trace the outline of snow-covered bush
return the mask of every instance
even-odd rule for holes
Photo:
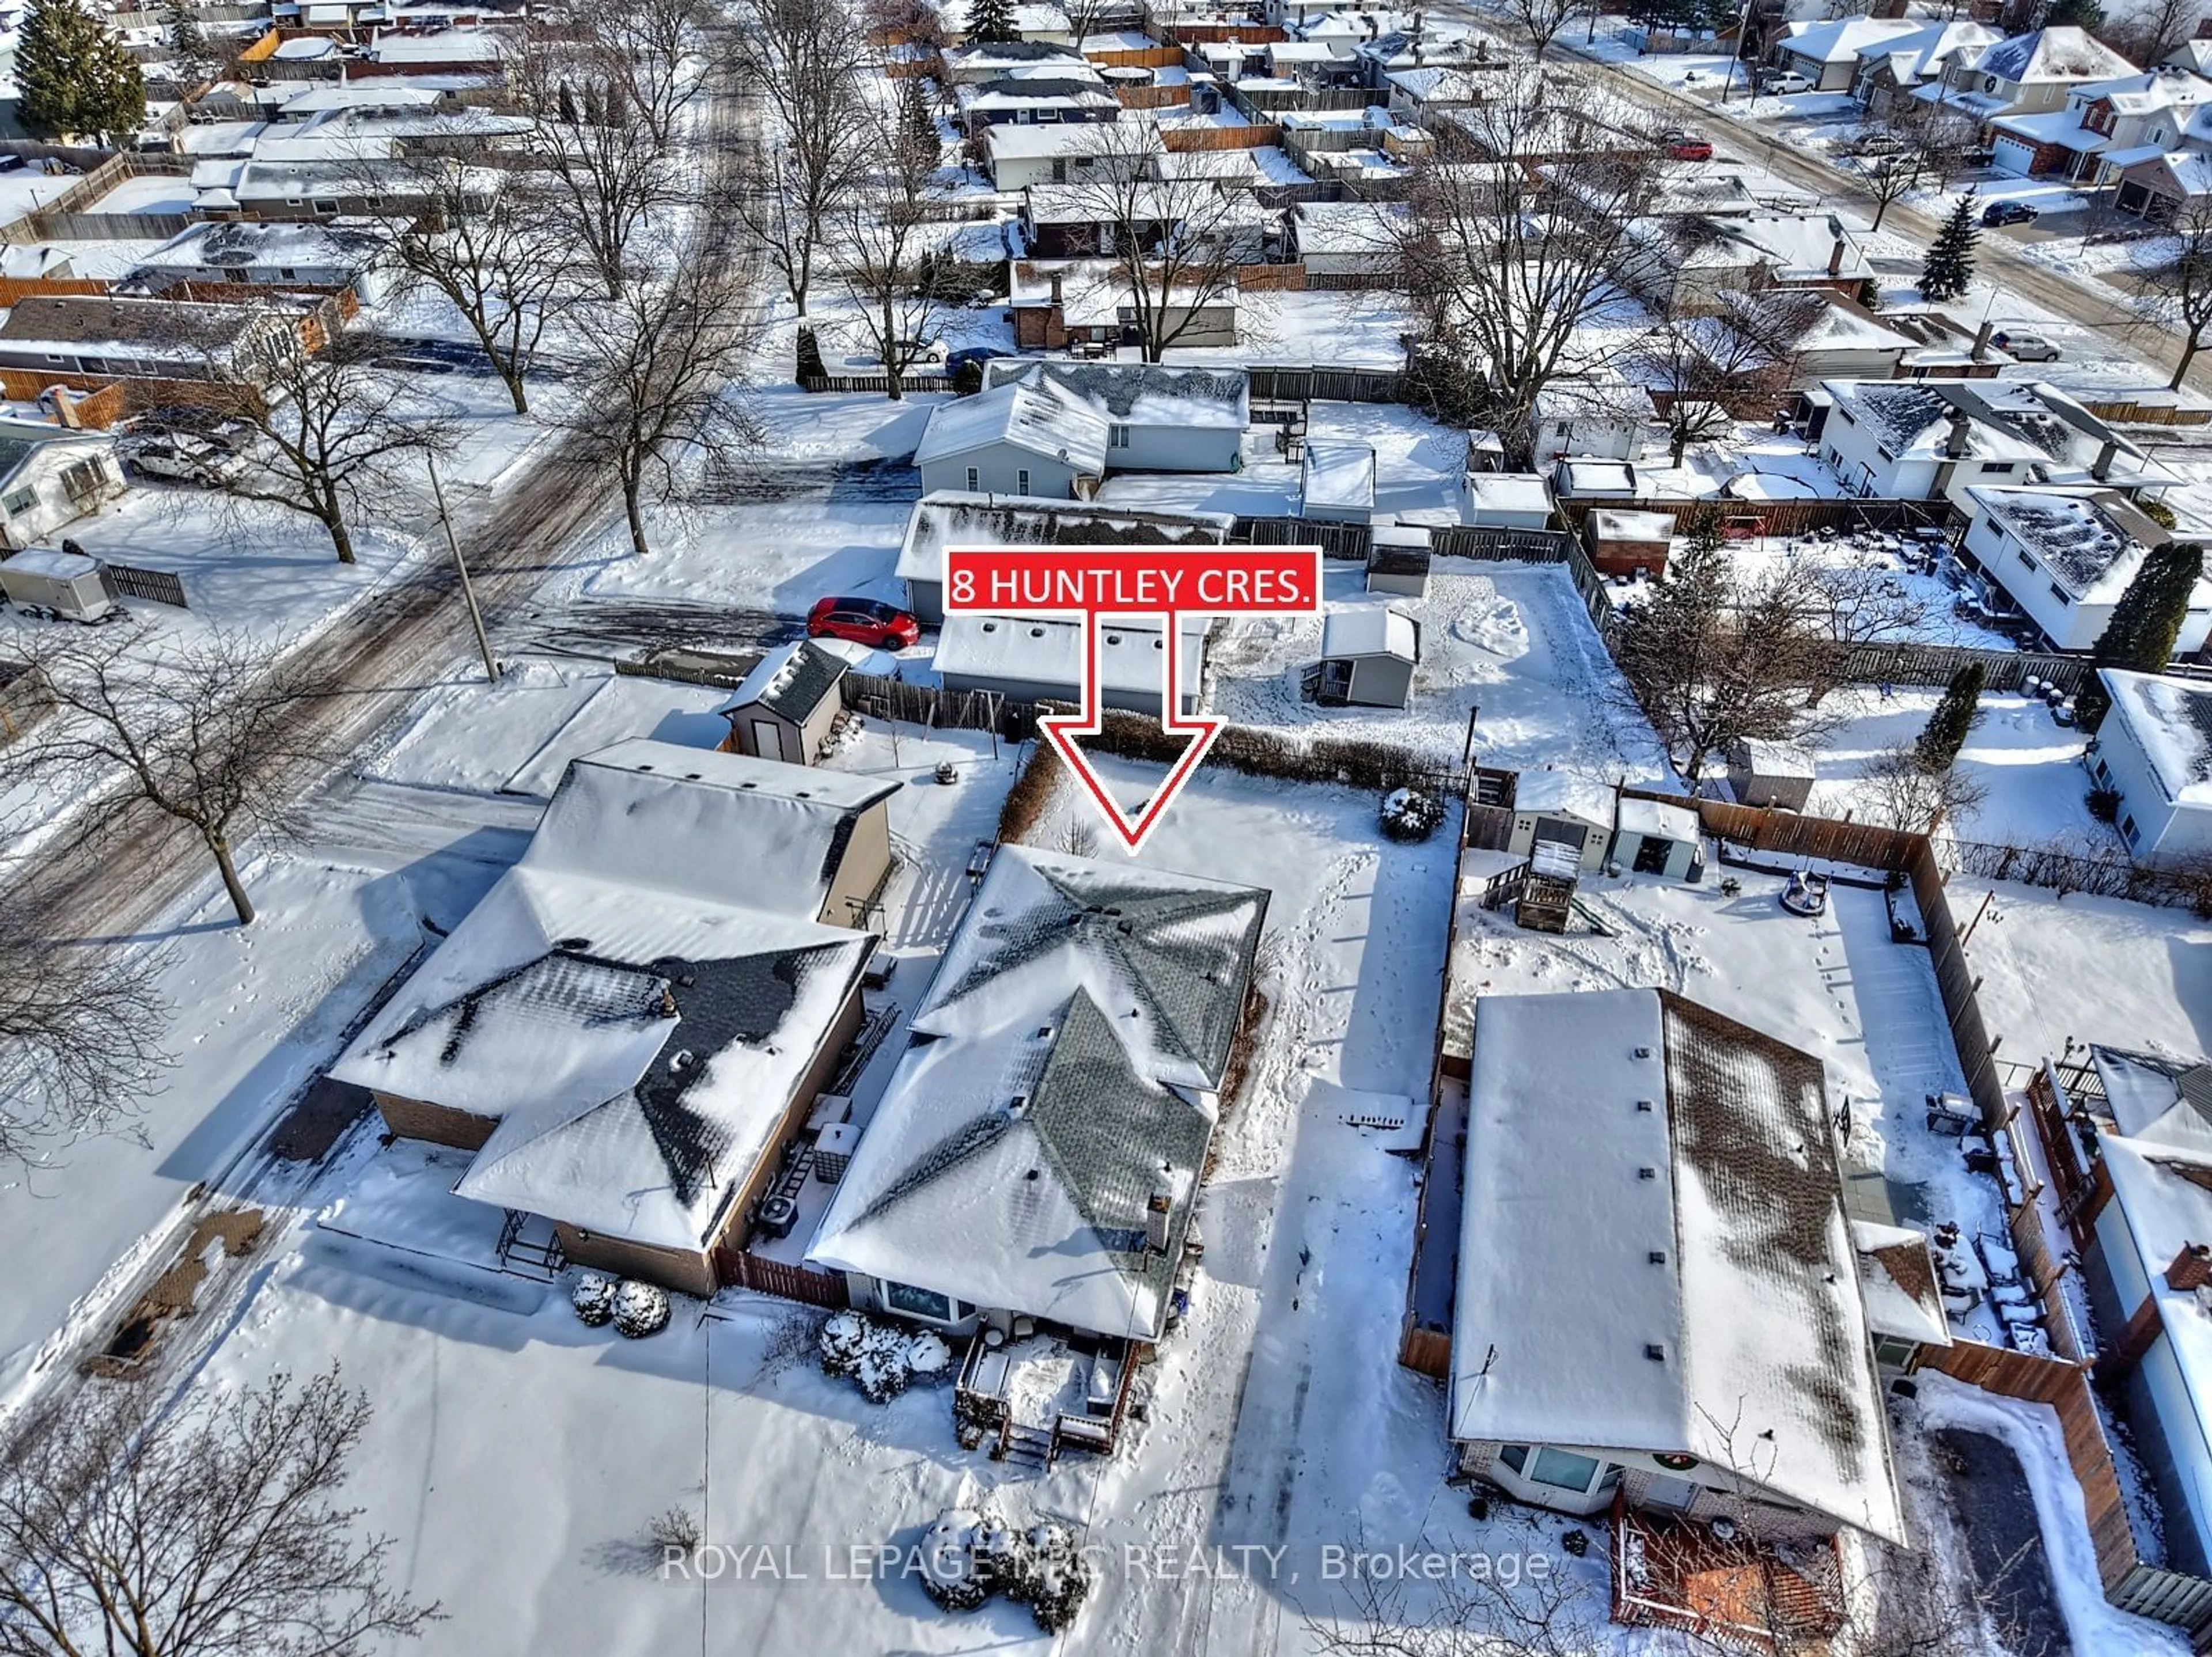
[[[624,1279],[615,1292],[611,1320],[619,1334],[638,1339],[656,1333],[668,1323],[671,1308],[667,1292],[657,1285],[635,1279]]]
[[[977,1609],[989,1598],[994,1587],[980,1575],[974,1543],[975,1536],[987,1522],[985,1515],[975,1509],[954,1507],[942,1512],[924,1539],[922,1561],[922,1587],[937,1605],[950,1611]]]
[[[850,1375],[869,1399],[882,1404],[902,1392],[915,1376],[934,1378],[945,1375],[951,1368],[951,1350],[943,1338],[931,1331],[916,1332],[903,1323],[876,1320],[850,1310],[836,1313],[825,1321],[819,1338],[823,1372],[834,1375]]]
[[[1040,1628],[1054,1634],[1073,1624],[1092,1585],[1089,1567],[1066,1527],[1042,1521],[1026,1533],[1017,1555],[1018,1570],[1005,1585],[1009,1596],[1029,1605]]]
[[[1412,842],[1425,840],[1442,824],[1445,807],[1437,797],[1403,786],[1391,792],[1383,800],[1380,816],[1380,827],[1386,836],[1397,841]]]
[[[823,1371],[831,1375],[850,1375],[858,1363],[870,1326],[869,1320],[858,1313],[847,1310],[835,1313],[823,1324],[819,1338]]]
[[[577,1316],[585,1325],[596,1327],[605,1325],[613,1317],[616,1286],[613,1281],[599,1273],[585,1272],[572,1288],[572,1304]]]
[[[874,1403],[884,1403],[905,1390],[912,1375],[908,1356],[910,1338],[905,1331],[884,1324],[872,1324],[854,1369],[854,1376],[863,1394]]]
[[[909,1369],[915,1376],[932,1376],[942,1374],[950,1365],[951,1354],[949,1345],[940,1336],[933,1332],[926,1331],[912,1336],[908,1344],[907,1362]]]

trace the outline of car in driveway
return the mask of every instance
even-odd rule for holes
[[[920,622],[911,612],[884,601],[854,596],[829,596],[817,600],[808,615],[807,631],[809,637],[836,637],[877,648],[903,649],[917,643],[921,632]]]
[[[179,433],[174,435],[126,438],[118,449],[127,470],[138,477],[214,487],[222,483],[236,465],[234,456],[217,442]]]
[[[1658,142],[1669,159],[1688,161],[1710,161],[1714,155],[1714,147],[1709,140],[1681,128],[1670,128],[1659,134]]]
[[[2014,224],[2033,222],[2039,215],[2039,209],[2027,203],[2017,201],[1993,201],[1986,206],[1982,215],[1982,224],[1990,227],[2002,227]]]
[[[1807,76],[1796,71],[1778,71],[1767,76],[1760,81],[1758,90],[1771,96],[1790,95],[1809,92],[1813,89],[1812,83]]]
[[[2003,331],[1992,335],[1990,343],[1999,349],[2020,361],[2047,362],[2059,360],[2062,353],[2055,344],[2039,334],[2019,331]]]

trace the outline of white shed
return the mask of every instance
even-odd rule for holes
[[[1414,675],[1420,658],[1421,630],[1418,620],[1393,605],[1370,604],[1333,611],[1325,618],[1315,694],[1317,701],[1326,705],[1352,705],[1404,708],[1410,701]]]
[[[1604,865],[1613,833],[1614,792],[1610,787],[1564,772],[1547,769],[1519,772],[1513,802],[1514,822],[1507,848],[1518,855],[1530,855],[1538,841],[1548,841],[1567,846],[1575,852],[1584,872],[1595,872]]]
[[[1376,491],[1376,454],[1371,446],[1336,439],[1309,440],[1304,446],[1301,475],[1301,515],[1310,519],[1360,524],[1370,522],[1374,512]]]
[[[1610,860],[1636,873],[1657,875],[1671,878],[1694,878],[1702,867],[1700,822],[1696,811],[1688,805],[1622,796],[1619,802]]]

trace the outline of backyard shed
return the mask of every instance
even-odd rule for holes
[[[1697,813],[1687,805],[1624,797],[1619,802],[1610,860],[1636,873],[1657,875],[1669,878],[1689,878],[1702,867],[1700,827]]]
[[[1301,477],[1301,514],[1309,519],[1366,525],[1373,516],[1376,490],[1376,456],[1371,446],[1354,441],[1310,439],[1304,446]]]
[[[49,612],[63,619],[87,622],[102,619],[116,608],[114,596],[100,563],[88,555],[47,549],[37,549],[16,553],[0,563],[0,592],[20,609],[37,612]]]
[[[1408,703],[1420,654],[1420,623],[1395,606],[1365,605],[1332,612],[1323,622],[1321,661],[1314,673],[1315,699],[1327,706],[1352,705],[1403,708]]]
[[[1419,598],[1426,596],[1432,557],[1429,529],[1417,525],[1377,524],[1371,531],[1366,574],[1367,591]]]
[[[1816,776],[1816,763],[1810,751],[1791,743],[1759,739],[1741,739],[1732,745],[1728,754],[1728,779],[1739,804],[1802,810]]]
[[[1674,515],[1668,513],[1601,508],[1589,512],[1584,525],[1585,545],[1597,570],[1609,576],[1656,578],[1663,577],[1674,525]]]
[[[1554,508],[1551,483],[1542,474],[1511,473],[1492,470],[1471,472],[1466,480],[1466,517],[1468,523],[1477,527],[1519,530],[1544,530],[1552,526]]]
[[[772,650],[739,685],[731,702],[720,710],[732,728],[726,750],[762,759],[810,765],[820,757],[842,707],[842,683],[850,665],[810,639]]]
[[[1602,784],[1586,781],[1569,773],[1547,769],[1518,773],[1513,801],[1514,820],[1507,850],[1523,856],[1531,855],[1538,843],[1548,841],[1571,847],[1584,871],[1595,871],[1602,865],[1613,834],[1614,792]]]
[[[52,712],[55,704],[51,687],[41,668],[20,659],[0,659],[0,746],[16,740],[28,729]]]

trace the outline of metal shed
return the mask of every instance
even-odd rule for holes
[[[1377,524],[1371,531],[1366,574],[1367,591],[1417,598],[1425,598],[1432,560],[1430,531],[1422,525]]]
[[[1669,878],[1695,878],[1702,871],[1700,818],[1689,806],[1622,796],[1618,804],[1618,818],[1609,859],[1625,870]]]

